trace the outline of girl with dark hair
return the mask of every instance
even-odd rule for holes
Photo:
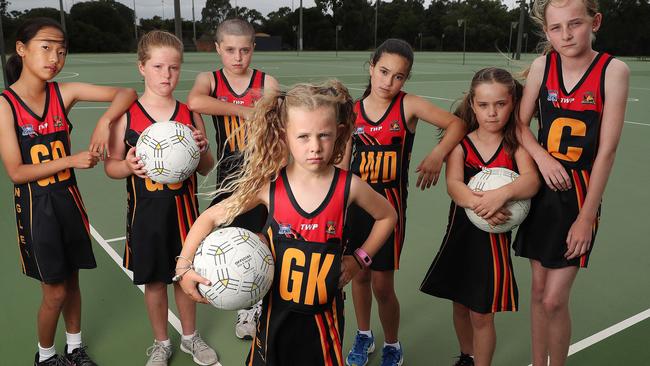
[[[76,182],[74,168],[85,169],[94,167],[108,152],[109,124],[122,115],[136,98],[135,90],[98,86],[82,83],[64,83],[50,82],[63,68],[67,52],[67,39],[59,24],[48,18],[34,18],[22,24],[17,31],[16,52],[8,61],[7,72],[11,86],[0,95],[0,156],[10,178],[13,182],[22,272],[40,281],[43,295],[38,314],[38,351],[35,356],[34,365],[62,365],[91,366],[95,364],[87,354],[81,340],[81,300],[78,275],[78,269],[96,267],[90,241],[88,220]],[[70,144],[71,125],[67,113],[77,101],[100,101],[112,103],[98,121],[88,150],[72,154]],[[64,316],[67,343],[63,356],[55,354],[54,339],[59,314]]]
[[[431,295],[453,300],[453,320],[461,352],[455,366],[490,365],[496,344],[496,335],[494,325],[494,313],[501,311],[517,311],[518,293],[510,256],[510,233],[494,234],[480,230],[469,221],[464,208],[469,208],[494,226],[508,220],[509,212],[503,207],[508,201],[530,198],[538,191],[539,185],[535,164],[525,150],[519,146],[516,136],[517,123],[522,87],[506,70],[495,68],[486,68],[477,72],[473,78],[470,89],[455,113],[466,122],[469,133],[447,158],[446,177],[448,192],[452,199],[447,230],[443,243],[421,286],[422,291]],[[513,182],[498,189],[482,192],[473,192],[466,186],[470,179],[484,168],[503,167],[517,172],[521,175]]]
[[[358,329],[354,344],[346,359],[347,365],[365,365],[368,360],[368,354],[374,350],[374,340],[370,327],[370,315],[373,292],[378,304],[379,316],[384,329],[385,337],[381,366],[402,365],[403,353],[398,338],[399,316],[399,304],[394,288],[394,271],[399,268],[399,260],[405,237],[406,209],[409,163],[417,122],[421,119],[439,128],[447,130],[445,136],[416,169],[419,175],[415,186],[424,189],[436,184],[443,161],[449,152],[458,144],[465,134],[465,126],[459,118],[426,101],[421,97],[403,92],[402,88],[409,76],[413,63],[413,52],[409,44],[399,39],[388,39],[377,48],[369,62],[370,82],[362,98],[355,103],[356,120],[354,132],[341,167],[348,168],[390,201],[398,214],[398,220],[390,237],[376,256],[372,265],[353,279],[352,290]],[[349,248],[354,251],[364,242],[372,226],[372,218],[364,211],[352,205],[349,214]]]

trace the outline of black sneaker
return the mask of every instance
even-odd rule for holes
[[[39,354],[37,351],[35,355],[34,366],[74,366],[74,364],[70,363],[66,358],[60,355],[56,354],[53,356],[45,360],[46,361],[39,362]]]
[[[472,357],[468,354],[462,353],[461,351],[461,353],[458,357],[457,356],[458,360],[453,366],[474,366],[474,361]]]
[[[86,352],[86,346],[80,347],[76,349],[71,353],[68,353],[67,350],[68,346],[66,344],[64,352],[65,357],[72,365],[77,366],[97,366],[97,364],[90,358]]]

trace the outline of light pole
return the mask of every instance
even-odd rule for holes
[[[526,33],[524,33],[523,36],[525,43],[524,49],[524,53],[527,53],[528,51],[528,46],[527,48],[528,40],[528,34]]]
[[[444,45],[445,33],[442,33],[441,39],[441,43],[440,47],[441,53],[444,49]]]
[[[465,19],[459,19],[458,22],[458,27],[463,26],[463,59],[462,64],[465,65],[466,42],[466,34],[467,20]]]
[[[196,28],[195,11],[194,0],[192,0],[192,12],[193,30],[193,40],[196,46]]]
[[[374,32],[374,48],[377,48],[377,38],[378,20],[378,8],[379,0],[376,0],[375,7],[375,13]]]
[[[520,60],[522,42],[523,34],[523,30],[525,23],[525,11],[526,1],[524,0],[520,0],[520,8],[519,27],[517,35],[516,52],[515,58],[516,60]]]
[[[136,44],[137,46],[138,39],[137,26],[137,22],[136,7],[135,0],[133,0],[134,21],[134,33]]]
[[[297,26],[293,24],[292,29],[296,35],[296,46],[297,56],[299,56],[298,39]]]
[[[63,4],[63,0],[59,0],[60,4],[60,13],[61,25],[64,33],[66,33],[66,27],[65,18],[64,13],[65,15]]]
[[[336,53],[336,57],[338,57],[338,33],[342,28],[341,24],[336,26],[335,35],[335,43]]]
[[[511,22],[510,25],[511,25],[510,28],[508,50],[508,54],[511,54],[511,47],[513,28],[514,30],[517,26],[518,22]]]
[[[421,32],[419,33],[418,34],[420,42],[420,51],[421,53],[423,49],[422,46],[423,41],[422,43],[423,34]]]
[[[304,1],[300,0],[299,20],[299,50],[303,50],[303,2]]]

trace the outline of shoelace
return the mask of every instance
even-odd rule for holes
[[[155,361],[163,361],[167,360],[167,353],[165,348],[162,344],[158,343],[154,343],[153,345],[149,347],[146,351],[146,355],[148,356],[152,356],[152,360]]]
[[[82,362],[92,362],[92,361],[86,352],[86,346],[82,346],[71,353],[70,355],[73,359],[74,362],[78,364]]]
[[[239,323],[243,323],[254,322],[257,320],[258,314],[259,305],[255,304],[251,309],[246,309],[238,312],[237,317],[237,322]]]
[[[208,348],[210,348],[209,347],[201,337],[197,333],[191,340],[191,348],[193,353],[198,351],[202,351]]]
[[[395,364],[399,361],[400,357],[398,348],[392,347],[385,347],[382,357],[382,361],[381,365],[383,366],[385,365],[387,366]]]
[[[453,365],[456,366],[471,366],[475,363],[473,363],[473,359],[469,356],[464,354],[459,355],[461,356],[455,357],[459,360]]]
[[[371,342],[370,343],[371,338],[364,335],[358,334],[357,335],[355,341],[353,345],[353,349],[352,352],[358,354],[366,353],[369,346]]]

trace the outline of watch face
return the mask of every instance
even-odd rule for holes
[[[366,256],[362,258],[363,260],[366,264],[370,264],[370,258],[367,256]]]

